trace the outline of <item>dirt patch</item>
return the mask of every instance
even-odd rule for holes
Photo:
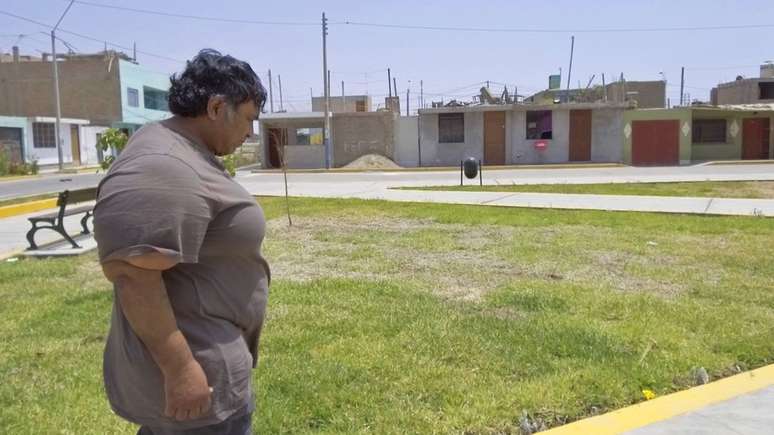
[[[679,252],[657,252],[665,246],[640,246],[640,242],[625,240],[612,229],[588,228],[583,225],[544,227],[521,227],[490,225],[443,224],[430,219],[391,218],[384,216],[357,217],[353,216],[331,216],[327,217],[302,217],[295,219],[293,227],[288,227],[282,218],[269,221],[266,254],[271,263],[274,278],[302,281],[326,278],[345,278],[375,280],[391,279],[414,284],[435,294],[457,300],[477,301],[488,292],[521,280],[542,280],[558,285],[569,283],[590,286],[601,286],[624,292],[644,292],[672,298],[688,288],[681,274],[687,272],[701,277],[700,266],[690,264],[690,257],[683,258]],[[717,276],[706,276],[709,281],[717,281]]]
[[[400,169],[401,167],[389,158],[378,154],[370,154],[359,157],[342,168],[349,169]]]

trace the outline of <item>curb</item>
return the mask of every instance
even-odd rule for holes
[[[724,401],[774,385],[774,364],[696,387],[657,398],[649,401],[643,402],[605,414],[581,420],[539,433],[551,435],[570,435],[593,434],[597,435],[618,434],[639,428],[683,414],[701,409],[707,406]]]
[[[52,198],[50,199],[46,199],[33,201],[0,207],[0,218],[4,218],[26,214],[48,209],[55,208],[57,203],[57,198]]]
[[[361,173],[384,172],[436,172],[459,171],[459,166],[440,166],[438,167],[400,168],[378,169],[348,169],[344,168],[322,169],[288,169],[287,173]],[[586,164],[543,164],[521,165],[488,166],[484,165],[483,169],[487,171],[533,169],[572,169],[595,168],[624,167],[625,165],[617,163],[588,163]],[[277,168],[271,169],[255,169],[251,170],[251,174],[272,173],[282,173],[282,169]]]
[[[4,182],[8,182],[22,180],[30,179],[39,178],[42,176],[40,175],[17,175],[19,176],[14,176],[0,177],[0,183]]]

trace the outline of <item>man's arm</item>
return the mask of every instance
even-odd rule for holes
[[[162,271],[172,266],[161,256],[143,256],[133,260],[108,262],[103,265],[104,276],[116,285],[120,306],[135,333],[147,347],[164,376],[165,390],[165,415],[181,421],[197,418],[207,413],[211,405],[211,390],[208,385],[205,373],[193,356],[185,338],[178,328],[162,276]]]

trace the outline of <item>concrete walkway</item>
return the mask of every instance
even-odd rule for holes
[[[628,435],[768,435],[774,433],[774,385],[763,389],[749,393],[666,420],[662,421],[624,433]]]
[[[597,416],[584,419],[543,432],[547,435],[611,435],[615,434],[636,435],[769,435],[774,433],[774,365],[770,365],[703,385],[653,399]]]

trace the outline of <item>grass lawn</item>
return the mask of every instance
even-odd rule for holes
[[[456,186],[440,186],[416,188],[412,187],[401,188],[408,190],[468,191],[519,192],[578,194],[642,195],[657,196],[750,198],[767,199],[774,199],[774,181],[705,181],[701,182],[630,183],[580,184],[546,184],[524,185]]]
[[[705,367],[713,379],[774,361],[774,220],[754,217],[719,217],[392,203],[378,201],[291,199],[295,224],[288,229],[280,199],[261,198],[270,219],[265,253],[273,268],[273,281],[256,382],[259,407],[254,419],[256,433],[397,433],[517,434],[521,415],[550,426],[639,402],[646,387],[661,395],[694,385],[693,368]],[[110,413],[102,388],[101,355],[113,296],[92,254],[75,259],[25,260],[0,264],[0,379],[0,433],[133,434],[135,429]]]

